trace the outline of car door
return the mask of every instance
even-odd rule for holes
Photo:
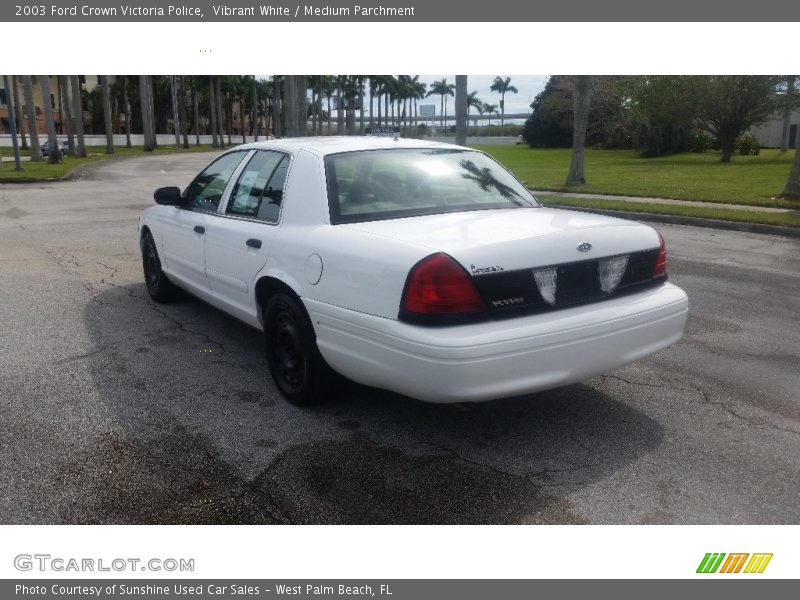
[[[206,274],[214,296],[224,302],[230,311],[249,321],[255,321],[257,313],[252,287],[256,275],[266,263],[278,228],[284,187],[291,160],[288,154],[276,151],[257,150],[239,174],[237,180],[230,192],[224,208],[214,219],[206,234]]]
[[[162,253],[166,272],[191,287],[201,291],[208,291],[209,287],[205,272],[205,237],[209,224],[209,220],[216,212],[231,177],[247,152],[243,151],[235,151],[220,156],[198,175],[184,193],[184,200],[180,205],[171,208],[172,213],[164,218],[162,226]]]

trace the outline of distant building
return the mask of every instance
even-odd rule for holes
[[[778,116],[762,125],[750,128],[750,132],[758,141],[761,147],[770,148],[780,148],[782,144],[783,126],[784,121],[783,116]],[[800,127],[800,108],[792,113],[790,120],[789,143],[789,148],[796,148],[798,140],[798,130]]]
[[[50,76],[50,102],[53,109],[57,134],[66,133],[66,124],[62,115],[62,107],[65,99],[62,99],[58,76]],[[37,132],[46,135],[45,107],[39,76],[33,75],[32,80],[34,105],[33,110],[36,116]],[[0,134],[6,134],[10,132],[10,125],[8,117],[9,98],[13,98],[12,91],[4,89],[3,80],[0,78]],[[23,123],[17,123],[18,129],[25,133],[29,133],[28,108],[25,103],[24,89],[20,77],[13,77],[17,87],[17,95],[23,111]],[[79,76],[82,91],[88,92],[94,89],[98,84],[98,76]],[[91,118],[88,111],[85,94],[82,94],[82,101],[84,124],[90,122]],[[9,81],[13,80],[9,76]]]

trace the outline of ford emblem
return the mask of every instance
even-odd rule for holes
[[[587,252],[591,250],[592,246],[591,244],[587,242],[583,242],[576,247],[578,251],[583,253]]]

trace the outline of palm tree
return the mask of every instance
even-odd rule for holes
[[[215,87],[215,93],[217,117],[218,134],[220,147],[225,147],[224,136],[223,101],[222,86],[221,77],[215,75],[214,79]],[[232,145],[230,127],[228,127],[228,145]]]
[[[189,148],[188,133],[188,122],[186,114],[186,97],[185,76],[181,76],[177,81],[178,85],[179,109],[179,120],[183,139],[182,146],[185,150]]]
[[[481,100],[479,100],[477,96],[478,92],[473,90],[472,92],[468,93],[466,98],[467,124],[467,130],[469,130],[469,122],[471,114],[471,108],[476,107],[482,104]]]
[[[126,148],[132,148],[130,129],[131,127],[131,121],[130,104],[128,92],[128,76],[126,75],[121,77],[122,83],[122,100],[125,123],[126,139]]]
[[[150,103],[150,99],[148,91],[148,75],[139,75],[139,89],[142,118],[143,142],[143,151],[147,152],[151,152],[155,149],[153,137],[153,126],[151,113],[149,107]]]
[[[336,78],[336,97],[337,125],[337,135],[342,135],[344,127],[343,100],[342,96],[343,76],[339,75]]]
[[[218,117],[214,76],[208,76],[208,88],[209,110],[212,141],[212,148],[220,148],[222,145],[218,137],[218,126],[217,119]]]
[[[73,107],[73,116],[75,127],[77,141],[76,146],[76,156],[81,157],[86,157],[86,151],[84,133],[84,123],[82,93],[80,80],[78,75],[74,75],[70,77]]]
[[[490,90],[501,94],[500,106],[501,114],[501,128],[504,128],[504,110],[505,106],[504,99],[506,93],[518,93],[518,89],[514,86],[510,85],[511,79],[510,77],[503,78],[499,76],[496,76],[490,88]]]
[[[454,96],[455,89],[455,85],[448,83],[446,78],[442,78],[442,79],[431,84],[431,88],[427,93],[425,97],[428,97],[432,95],[440,95],[441,99],[441,111],[440,115],[442,128],[445,128],[446,116],[446,96]]]
[[[585,184],[584,165],[584,150],[592,88],[592,76],[575,76],[574,89],[574,113],[573,138],[571,162],[566,182],[566,186]]]
[[[16,113],[17,105],[14,99],[14,93],[6,100],[9,107],[8,117],[14,157],[15,161],[15,171],[22,171],[20,149],[17,143],[17,133],[18,129],[16,121]],[[2,79],[4,89],[9,90],[10,86],[15,85],[9,82],[9,76],[3,74]]]
[[[106,141],[106,154],[114,154],[115,152],[113,136],[113,125],[110,101],[111,97],[109,85],[108,75],[102,75],[100,78],[102,98],[105,129]]]
[[[789,198],[800,198],[800,143],[796,143],[795,156],[794,157],[787,182],[783,191],[782,196]]]
[[[180,148],[180,126],[178,110],[178,96],[176,79],[176,75],[170,75],[169,78],[170,91],[172,108],[172,119],[173,131],[175,139],[175,147]]]
[[[273,77],[273,131],[275,138],[279,137],[283,134],[281,112],[281,76],[275,74]]]
[[[158,148],[157,130],[158,132],[158,121],[156,120],[155,99],[154,76],[147,75],[146,80],[147,106],[149,114],[149,122],[151,126],[150,136],[153,149]],[[166,122],[166,112],[161,105],[158,114]],[[163,81],[162,77],[156,80],[160,88]]]
[[[22,149],[28,149],[28,144],[26,136],[24,132],[23,119],[23,108],[19,98],[18,83],[18,77],[14,76],[11,76],[11,82],[13,101],[15,109],[16,123],[20,136]]]
[[[788,152],[789,146],[790,129],[792,112],[795,107],[795,102],[794,98],[796,92],[795,88],[797,76],[790,75],[785,77],[786,85],[786,89],[784,101],[784,109],[780,152],[784,153]]]
[[[296,116],[295,120],[296,124],[296,136],[307,136],[308,106],[306,75],[295,75],[295,106]]]
[[[42,155],[38,137],[36,113],[36,109],[34,103],[32,80],[30,75],[21,76],[23,85],[23,92],[25,100],[25,107],[27,115],[29,136],[30,138],[30,160],[33,162],[42,160]]]
[[[360,110],[359,121],[360,119],[359,130],[360,135],[365,134],[365,106],[364,97],[366,92],[366,88],[365,84],[367,76],[361,75],[356,77],[356,82],[358,93]]]
[[[46,126],[48,138],[49,151],[48,162],[51,164],[56,164],[62,161],[61,153],[58,144],[55,125],[49,75],[39,76],[44,106]]]
[[[258,82],[254,74],[251,81],[252,104],[251,107],[251,125],[252,135],[256,143],[259,139],[258,114]]]
[[[197,81],[195,76],[191,76],[189,82],[192,105],[193,119],[193,125],[195,136],[196,146],[200,146],[200,125],[199,102],[199,91],[197,88]]]
[[[414,134],[418,135],[418,101],[423,99],[426,97],[427,85],[419,80],[419,75],[416,75],[410,80],[411,96],[414,106]]]
[[[483,103],[483,110],[481,114],[485,113],[489,115],[488,125],[491,125],[491,114],[497,114],[497,110],[498,106],[495,104]]]
[[[456,134],[456,144],[464,145],[466,143],[467,129],[468,106],[467,99],[467,75],[456,75],[455,110],[456,116],[455,128]]]

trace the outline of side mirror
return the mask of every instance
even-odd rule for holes
[[[159,188],[154,192],[154,199],[157,204],[164,205],[176,205],[182,202],[181,190],[177,187],[172,186]]]

